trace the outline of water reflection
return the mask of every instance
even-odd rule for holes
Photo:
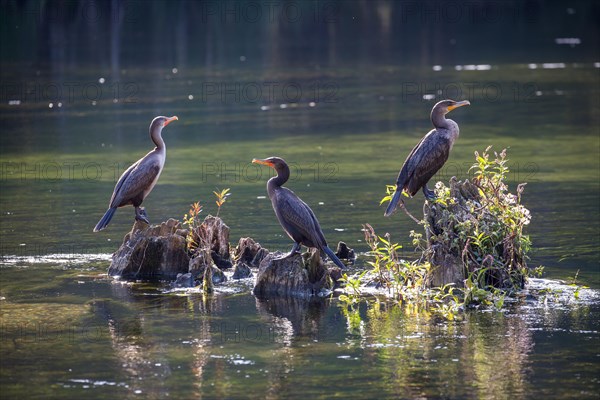
[[[279,341],[287,346],[292,345],[292,338],[318,338],[320,333],[319,329],[323,322],[328,305],[326,300],[320,298],[310,299],[287,297],[273,297],[275,298],[264,299],[256,298],[256,307],[258,314],[268,322],[277,327]]]
[[[334,301],[258,300],[246,292],[202,294],[167,293],[146,284],[124,285],[75,275],[106,271],[108,257],[132,223],[122,218],[101,239],[91,233],[99,202],[147,140],[147,118],[170,108],[186,118],[170,141],[170,162],[151,200],[156,217],[180,217],[197,195],[206,198],[215,187],[232,187],[237,197],[225,214],[235,234],[254,236],[263,222],[257,215],[257,183],[233,168],[264,152],[286,151],[307,171],[295,186],[322,207],[323,226],[343,228],[348,241],[363,237],[359,229],[365,218],[402,240],[412,227],[383,219],[376,207],[387,175],[392,180],[402,152],[430,127],[427,118],[432,102],[441,97],[476,98],[477,112],[464,116],[464,131],[450,163],[461,171],[468,169],[474,149],[511,147],[516,184],[528,180],[527,201],[537,218],[531,232],[537,250],[531,265],[545,264],[554,276],[565,278],[581,268],[581,279],[598,287],[598,225],[588,223],[598,212],[598,58],[594,2],[498,2],[378,1],[371,7],[369,2],[293,1],[311,21],[291,22],[278,12],[273,20],[264,17],[275,2],[229,1],[233,13],[207,13],[206,7],[219,7],[226,2],[7,2],[2,15],[2,105],[2,166],[0,325],[0,381],[3,396],[48,398],[123,397],[221,398],[260,395],[268,398],[311,397],[429,398],[596,397],[600,389],[598,378],[599,308],[597,299],[563,300],[549,293],[546,304],[520,300],[506,312],[467,312],[463,321],[450,323],[382,300],[344,312]],[[266,83],[301,86],[304,94],[298,102],[285,96],[267,97]],[[261,228],[261,243],[272,249],[287,246],[277,223]],[[262,7],[260,21],[234,20],[244,7]],[[334,161],[336,182],[327,182],[317,166]],[[234,95],[206,95],[206,88],[225,88],[241,83]],[[262,87],[260,99],[242,98],[244,88]],[[217,174],[201,175],[203,165],[223,166]],[[447,10],[459,12],[457,19],[441,18]],[[79,253],[105,253],[99,258]],[[446,169],[444,179],[456,174]]]
[[[31,392],[48,395],[44,385],[58,382],[51,393],[56,397],[67,397],[84,390],[120,397],[237,397],[252,393],[263,393],[266,398],[287,398],[299,395],[311,396],[360,393],[360,397],[452,397],[509,398],[550,394],[567,395],[576,388],[590,394],[598,389],[596,344],[600,341],[599,296],[597,291],[582,288],[576,300],[573,287],[547,281],[535,281],[522,296],[511,301],[504,312],[480,310],[467,311],[461,321],[447,322],[416,308],[400,306],[384,298],[370,298],[347,313],[334,299],[311,300],[287,298],[257,299],[247,291],[227,291],[208,296],[199,293],[167,292],[162,288],[142,283],[124,284],[104,279],[92,279],[61,269],[63,276],[57,276],[56,270],[37,271],[39,286],[22,292],[18,284],[32,269],[10,268],[2,273],[2,288],[0,365],[3,371],[3,381],[24,376],[28,370],[16,360],[32,358],[35,353],[55,355],[44,362],[50,373],[37,378],[40,383]],[[88,305],[75,308],[72,304],[56,304],[55,293],[70,293],[57,299]],[[549,360],[561,367],[547,369]]]

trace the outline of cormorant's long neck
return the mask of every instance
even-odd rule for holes
[[[158,126],[151,130],[150,135],[152,140],[156,146],[157,151],[164,151],[166,150],[166,146],[161,134],[162,132],[162,127]]]
[[[277,176],[270,178],[267,185],[268,190],[269,194],[276,189],[281,187],[284,183],[288,181],[290,174],[289,166],[285,165],[276,169],[277,173]]]
[[[439,128],[450,129],[451,125],[449,121],[445,118],[445,114],[436,110],[433,110],[431,114],[431,120],[435,128]]]

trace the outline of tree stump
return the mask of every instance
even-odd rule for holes
[[[311,251],[302,255],[298,253],[282,258],[283,252],[269,253],[260,264],[253,293],[258,297],[287,296],[306,298],[317,295],[332,288],[333,280],[331,276],[336,272],[331,272],[324,266],[318,250],[312,248]],[[340,269],[336,267],[330,270]]]
[[[269,253],[267,249],[261,247],[260,243],[255,241],[249,237],[240,238],[239,242],[234,251],[234,258],[236,261],[236,263],[241,263],[245,264],[249,267],[254,268],[258,268],[263,258]]]
[[[262,248],[260,244],[249,237],[240,238],[239,242],[234,251],[235,268],[234,270],[233,279],[244,279],[252,276],[251,268],[258,268],[261,262],[269,253],[267,249]]]
[[[516,196],[497,190],[498,199],[491,199],[491,194],[486,197],[477,185],[468,180],[458,181],[454,177],[450,179],[449,196],[444,200],[445,204],[439,202],[433,203],[426,201],[424,207],[426,247],[425,258],[431,265],[430,286],[441,286],[452,283],[462,287],[469,274],[482,272],[480,284],[501,288],[523,287],[524,281],[524,271],[527,267],[524,254],[518,243],[514,243],[516,236],[497,209],[501,207],[515,207],[516,212],[528,217],[528,211],[518,203]],[[486,246],[477,245],[476,238],[480,234],[490,238]],[[436,190],[447,190],[440,181],[436,186]]]
[[[193,230],[192,235],[192,239],[198,246],[198,253],[208,251],[213,262],[221,269],[231,268],[233,266],[230,259],[229,242],[229,228],[220,218],[209,215],[204,220],[198,227]],[[198,255],[206,258],[205,255]]]
[[[342,260],[344,259],[349,261],[352,265],[356,259],[356,255],[353,249],[348,247],[346,243],[342,241],[341,241],[339,242],[338,243],[337,248],[335,253],[338,258]]]
[[[141,221],[136,221],[129,233],[125,235],[122,245],[113,255],[111,264],[108,270],[109,276],[116,276],[126,279],[176,279],[178,273],[186,273],[188,269],[189,259],[186,248],[186,238],[180,234],[187,231],[181,231],[180,222],[174,219],[170,219],[158,225],[150,226]]]

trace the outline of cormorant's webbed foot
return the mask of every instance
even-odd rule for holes
[[[425,184],[422,189],[424,195],[427,200],[432,201],[432,202],[436,200],[435,192],[429,189],[426,184]]]
[[[135,219],[146,223],[149,225],[150,223],[147,217],[147,215],[144,207],[136,207],[136,214]]]
[[[284,255],[277,259],[285,259],[291,257],[295,254],[300,252],[301,246],[299,243],[294,243],[294,245],[290,251],[290,252]]]

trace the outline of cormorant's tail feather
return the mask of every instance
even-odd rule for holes
[[[402,189],[398,187],[397,187],[393,196],[384,214],[387,217],[393,214],[397,207],[398,203],[401,199],[402,193]]]
[[[328,246],[324,246],[323,250],[328,256],[336,265],[342,269],[345,269],[346,267],[342,262],[336,255]]]
[[[108,225],[117,209],[118,208],[109,208],[104,215],[100,220],[95,227],[93,231],[97,232],[103,229]]]

